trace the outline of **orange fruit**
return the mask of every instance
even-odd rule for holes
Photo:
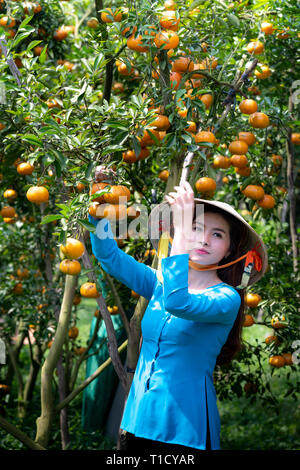
[[[112,306],[108,306],[107,309],[111,315],[115,315],[119,313],[119,309],[118,306],[114,305],[116,306],[110,307]]]
[[[22,283],[18,283],[14,285],[12,293],[13,292],[15,294],[22,294],[23,290],[23,286]]]
[[[14,28],[16,24],[16,20],[12,17],[5,16],[0,19],[0,26],[4,27],[5,28]]]
[[[214,134],[212,132],[208,131],[199,131],[195,136],[195,142],[198,143],[206,142],[209,143],[216,143],[216,139]]]
[[[197,126],[195,122],[191,121],[187,121],[188,126],[185,128],[186,132],[190,132],[195,133],[197,129]]]
[[[213,57],[206,57],[201,63],[205,68],[210,69],[214,69],[216,68],[218,64],[218,60],[215,57],[211,56]]]
[[[190,58],[186,57],[180,57],[174,61],[172,65],[172,71],[182,73],[190,72],[193,71],[194,67],[194,63]]]
[[[251,199],[255,200],[259,200],[263,198],[265,193],[264,194],[264,190],[261,186],[255,185],[249,185],[243,190],[243,194]]]
[[[106,203],[104,204],[99,206],[97,212],[97,217],[101,217],[100,218],[104,217],[108,219],[113,221],[120,220],[126,217],[127,212],[127,208],[125,204],[110,203]]]
[[[293,363],[292,353],[282,353],[282,357],[283,357],[285,361],[285,365],[292,365]]]
[[[134,50],[140,52],[147,52],[149,49],[149,47],[145,45],[144,46],[144,41],[141,35],[139,35],[135,36],[134,34],[128,38],[127,41],[127,47],[132,50]]]
[[[99,297],[100,294],[99,293],[97,290],[96,285],[95,283],[87,282],[83,284],[82,284],[80,288],[80,292],[81,296],[89,298],[95,298]]]
[[[176,10],[176,5],[174,1],[175,0],[167,0],[164,2],[164,6],[165,10]]]
[[[261,30],[265,35],[269,35],[273,33],[274,29],[272,23],[267,22],[263,22],[261,25]]]
[[[264,50],[264,44],[259,41],[252,41],[254,42],[250,42],[247,47],[247,51],[250,53],[254,53],[256,55],[261,54]]]
[[[108,187],[108,183],[101,182],[99,183],[93,183],[92,186],[90,194],[93,195],[104,190],[107,185]],[[98,196],[100,197],[93,198],[93,203],[97,202],[101,203],[105,203],[104,194],[101,195]]]
[[[269,118],[266,114],[259,112],[255,112],[249,116],[249,123],[252,127],[257,128],[265,128],[269,126],[270,122]]]
[[[249,88],[248,86],[248,91],[253,94],[256,95],[260,95],[261,93],[259,89],[257,88],[259,87],[254,86],[250,86]]]
[[[180,19],[178,14],[173,10],[167,10],[162,12],[161,16],[159,21],[162,28],[166,30],[170,30],[177,31]]]
[[[65,40],[69,33],[69,31],[62,27],[56,30],[53,35],[54,40],[59,41]]]
[[[29,201],[34,203],[39,204],[46,202],[48,202],[49,198],[49,193],[46,187],[40,186],[31,186],[27,191],[26,196]]]
[[[238,135],[238,139],[246,142],[248,145],[249,146],[254,144],[256,140],[256,138],[254,134],[250,132],[240,132]]]
[[[17,277],[20,279],[25,279],[29,277],[29,270],[27,268],[21,269],[19,268],[17,271]]]
[[[136,208],[132,207],[134,206],[129,206],[127,209],[127,215],[129,218],[133,218],[133,219],[138,217],[140,214],[140,210]]]
[[[120,202],[125,203],[130,199],[131,195],[130,191],[126,186],[122,185],[112,185],[109,192],[108,192],[103,195],[104,201],[105,203],[112,204],[119,204]],[[120,201],[120,198],[124,199]]]
[[[14,208],[10,206],[4,206],[1,210],[1,216],[4,218],[12,218],[16,216],[16,212]]]
[[[259,79],[264,79],[268,78],[271,74],[271,72],[270,68],[266,65],[259,64],[261,71],[257,70],[254,71],[255,76]]]
[[[231,165],[230,160],[229,158],[222,155],[218,155],[214,157],[213,164],[213,168],[215,168],[228,169]]]
[[[240,102],[242,103],[239,104],[239,108],[242,113],[245,114],[252,114],[256,112],[258,108],[257,102],[254,100],[250,99],[246,99]]]
[[[171,88],[176,89],[178,89],[182,77],[180,73],[174,71],[170,73],[170,80]]]
[[[120,22],[122,19],[122,13],[121,11],[117,9],[117,10],[113,12],[111,8],[106,8],[105,10],[101,12],[101,20],[105,23]]]
[[[238,175],[243,176],[249,176],[251,173],[251,169],[250,167],[246,167],[242,168],[235,167],[235,171]]]
[[[81,296],[79,294],[75,294],[73,301],[73,305],[75,305],[75,306],[79,304],[80,304],[81,300]]]
[[[122,157],[124,162],[129,163],[135,163],[138,159],[136,154],[133,150],[129,150],[127,151],[122,153]]]
[[[153,126],[155,130],[159,131],[163,131],[169,129],[170,125],[170,122],[167,116],[159,114],[154,121],[151,122],[151,126]]]
[[[179,37],[174,31],[170,30],[164,30],[166,31],[161,31],[157,33],[154,39],[154,42],[157,48],[161,48],[162,46],[162,49],[167,50],[173,49],[177,47],[179,43]]]
[[[9,199],[9,200],[13,200],[17,198],[17,192],[15,190],[11,189],[7,189],[3,194],[3,197]]]
[[[247,159],[246,155],[234,155],[230,158],[230,162],[232,166],[239,168],[244,168],[246,167],[248,163],[248,159]]]
[[[280,322],[280,320],[283,321],[285,321],[285,317],[283,314],[279,319],[278,316],[272,318],[271,321],[271,326],[275,329],[282,329],[286,328],[286,325]]]
[[[84,354],[87,349],[86,347],[79,347],[74,349],[74,353],[79,356]]]
[[[287,28],[287,30],[281,30],[277,36],[278,39],[285,39],[289,38],[290,34],[286,31],[290,28]]]
[[[262,199],[257,201],[258,206],[259,206],[265,209],[270,209],[274,208],[275,204],[275,200],[273,196],[272,195],[264,194],[264,195]]]
[[[83,243],[79,240],[70,237],[69,239],[68,237],[65,245],[60,245],[60,249],[63,254],[68,258],[73,260],[77,259],[83,255],[85,249]]]
[[[79,329],[76,327],[74,326],[70,328],[68,332],[68,335],[70,339],[75,339],[77,338],[79,333]]]
[[[247,313],[244,317],[244,319],[243,326],[246,327],[252,326],[255,322],[253,316],[248,314]]]
[[[209,109],[211,106],[213,102],[213,95],[209,94],[203,94],[200,98],[200,99],[204,104],[206,109]]]
[[[269,336],[265,338],[265,343],[267,344],[271,344],[273,341],[275,345],[278,345],[280,343],[278,337],[277,337],[274,335],[269,335]]]
[[[80,263],[76,260],[64,259],[65,260],[61,261],[59,268],[61,272],[65,273],[63,274],[74,275],[78,275],[81,271],[81,267]]]
[[[231,154],[239,155],[243,155],[247,153],[248,149],[248,144],[244,141],[237,140],[230,143],[228,149]]]
[[[167,170],[162,170],[158,175],[159,178],[163,181],[167,181],[169,176],[169,171]]]
[[[292,133],[291,136],[291,142],[295,145],[300,145],[300,133]]]
[[[274,367],[279,368],[285,365],[285,360],[283,356],[279,355],[274,355],[269,358],[269,364],[273,366]]]
[[[251,293],[247,293],[245,296],[245,303],[248,307],[255,308],[256,308],[261,300],[261,296],[259,294]]]
[[[50,99],[46,101],[47,106],[51,109],[52,108],[61,108],[61,106],[57,101],[56,99]]]
[[[135,26],[128,26],[124,28],[121,32],[122,36],[126,36],[130,35],[130,36],[134,34],[137,30],[137,26],[133,25]]]
[[[196,181],[195,186],[196,190],[200,193],[210,193],[216,190],[216,181],[213,179],[209,177],[201,177]]]
[[[85,186],[83,183],[80,182],[76,184],[76,187],[77,191],[81,193],[83,190],[84,192]]]
[[[136,291],[131,290],[131,296],[135,298],[139,298],[140,296],[141,295],[135,292]]]
[[[23,163],[18,164],[17,168],[17,172],[21,175],[30,175],[33,173],[34,169],[34,168],[30,163],[26,162],[21,162]]]
[[[97,18],[90,18],[87,22],[87,26],[92,29],[96,29],[99,25],[99,22]]]

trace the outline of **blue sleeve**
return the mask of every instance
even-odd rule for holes
[[[213,289],[209,289],[198,294],[192,294],[188,292],[188,266],[189,254],[181,254],[167,257],[163,259],[161,264],[163,280],[163,292],[165,309],[170,313],[176,316],[184,319],[207,323],[215,322],[225,324],[232,324],[235,320],[241,303],[241,299],[239,294],[233,287],[223,284]]]
[[[103,269],[135,292],[149,300],[151,299],[157,279],[155,269],[149,266],[139,262],[119,248],[112,232],[110,223],[108,219],[104,218],[99,221],[89,216],[89,221],[96,226],[96,234],[90,232],[90,236],[93,253]]]

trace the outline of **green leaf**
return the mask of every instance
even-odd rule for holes
[[[188,10],[190,11],[194,9],[198,6],[203,4],[206,3],[207,0],[196,0],[189,6]]]
[[[39,146],[43,146],[43,143],[36,135],[32,134],[24,134],[26,135],[21,135],[21,139],[33,145]]]
[[[80,219],[78,219],[77,222],[84,228],[91,232],[95,233],[96,231],[96,227],[91,223],[86,220]]]
[[[10,49],[15,49],[18,44],[24,39],[28,37],[29,35],[35,31],[34,27],[29,29],[31,30],[23,32],[16,35],[14,39]]]
[[[29,51],[35,47],[43,41],[39,40],[33,40],[35,41],[31,41],[29,45],[28,45],[26,50]]]
[[[55,157],[55,161],[58,161],[61,168],[64,169],[67,164],[69,160],[58,150],[54,149],[51,149],[49,152]]]
[[[135,137],[137,136],[132,136],[132,140],[134,152],[135,152],[136,156],[140,154],[141,150],[141,146],[139,140]]]
[[[228,15],[227,13],[227,18],[230,24],[235,27],[240,28],[240,21],[237,16],[230,13]]]
[[[46,59],[47,45],[45,45],[39,57],[39,61],[42,65],[44,63]]]
[[[46,216],[42,219],[41,224],[46,224],[51,222],[55,220],[58,220],[62,218],[62,215],[58,214],[51,214]]]
[[[32,16],[26,16],[24,20],[23,20],[19,26],[18,31],[19,31],[23,28],[30,22],[34,15],[30,15]]]

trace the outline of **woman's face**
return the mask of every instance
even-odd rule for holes
[[[192,239],[190,245],[190,259],[201,264],[218,264],[223,257],[229,255],[230,239],[230,228],[228,222],[219,214],[207,212],[204,214],[204,228],[202,223],[203,217],[200,216],[195,219],[192,226]]]

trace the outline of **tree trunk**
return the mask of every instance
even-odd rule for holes
[[[51,427],[53,419],[54,412],[52,388],[52,381],[54,370],[58,362],[68,330],[70,318],[77,281],[77,276],[66,275],[65,290],[60,312],[59,321],[52,346],[42,368],[41,381],[41,415],[37,420],[36,442],[42,446],[47,447],[50,436]]]

